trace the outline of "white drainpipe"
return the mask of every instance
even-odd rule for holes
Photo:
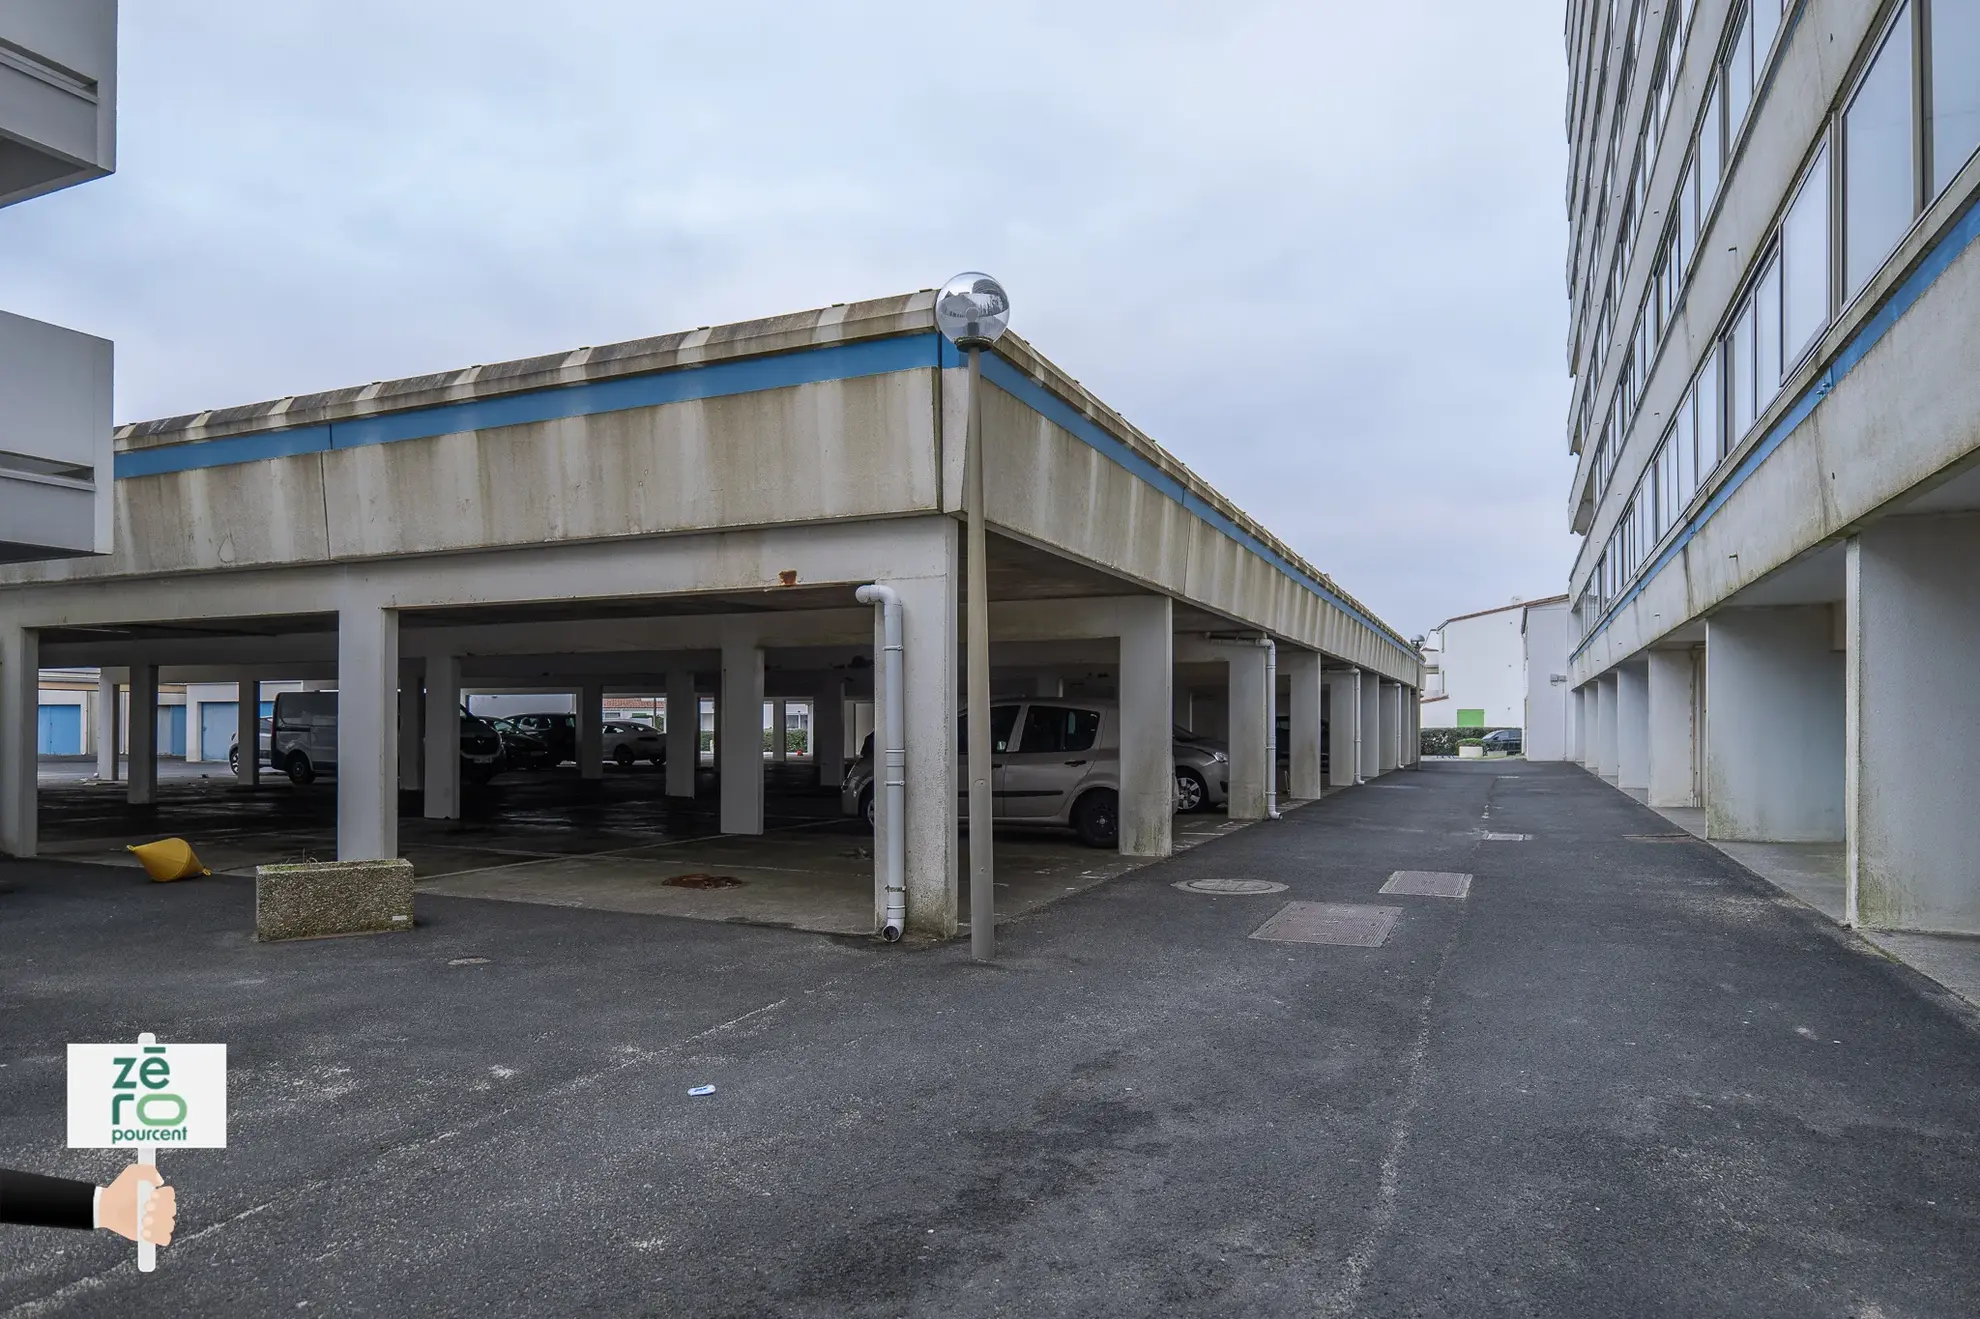
[[[886,793],[881,817],[886,823],[876,862],[876,882],[882,889],[884,917],[881,933],[886,942],[898,941],[903,935],[906,913],[904,875],[905,837],[905,700],[904,696],[902,603],[897,593],[886,585],[870,584],[857,588],[857,601],[880,606],[883,636],[883,658],[881,667],[883,756],[876,758],[884,768],[881,789]]]

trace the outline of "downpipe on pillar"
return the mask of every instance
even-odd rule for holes
[[[901,940],[906,916],[904,873],[905,841],[905,715],[902,604],[896,591],[884,585],[870,584],[857,588],[856,600],[880,607],[884,643],[881,670],[884,727],[883,776],[880,787],[885,794],[885,829],[875,875],[882,886],[884,915],[880,936],[889,943]]]

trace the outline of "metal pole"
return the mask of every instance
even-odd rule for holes
[[[966,705],[971,932],[971,957],[979,963],[993,960],[995,952],[995,916],[992,838],[992,776],[985,508],[980,383],[980,346],[969,346],[969,388],[965,460],[966,554],[967,564]]]

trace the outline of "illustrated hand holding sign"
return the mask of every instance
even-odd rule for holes
[[[133,1044],[69,1044],[68,1049],[68,1146],[72,1148],[132,1148],[139,1166],[155,1165],[157,1147],[224,1148],[226,1144],[226,1046],[222,1044],[161,1044],[147,1031]],[[155,1247],[142,1231],[154,1189],[151,1181],[138,1180],[135,1221],[140,1272],[151,1272],[155,1266]]]

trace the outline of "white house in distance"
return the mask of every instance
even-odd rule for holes
[[[1565,678],[1567,597],[1562,595],[1534,601],[1515,600],[1507,605],[1452,617],[1429,632],[1421,647],[1425,671],[1422,726],[1426,728],[1521,728],[1528,733],[1528,755],[1536,759],[1559,759],[1564,753]]]

